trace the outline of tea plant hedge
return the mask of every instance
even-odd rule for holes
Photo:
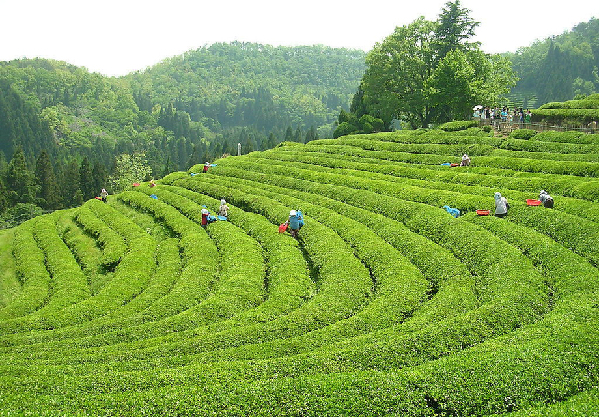
[[[92,199],[76,209],[39,216],[0,236],[0,326],[0,415],[124,415],[337,416],[341,415],[456,416],[515,416],[592,415],[596,413],[599,384],[599,163],[596,136],[570,132],[526,134],[496,137],[467,123],[452,123],[440,129],[349,136],[305,144],[285,143],[269,151],[219,159],[205,174],[200,165],[166,176],[154,186],[144,183],[103,202]],[[305,223],[295,238],[279,229],[294,208],[303,211]],[[229,218],[202,226],[202,208],[216,215],[222,198],[229,207]],[[506,218],[494,217],[494,193],[500,191],[511,203]],[[541,188],[553,195],[555,207],[529,206],[525,200],[538,198]],[[472,158],[470,167],[451,167],[466,151]],[[460,209],[460,217],[452,217],[443,206]],[[491,211],[489,216],[476,215],[482,209]]]

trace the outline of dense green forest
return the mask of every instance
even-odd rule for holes
[[[530,46],[518,49],[515,53],[505,54],[511,60],[513,68],[520,80],[512,90],[510,98],[524,107],[536,108],[546,103],[570,100],[574,98],[599,92],[599,20],[594,18],[586,22],[580,23],[571,30],[560,35],[534,42]]]
[[[128,168],[156,178],[226,154],[237,154],[237,143],[242,144],[242,153],[271,148],[283,141],[305,142],[313,139],[331,137],[340,110],[348,107],[364,69],[364,52],[323,46],[281,47],[236,42],[229,44],[216,44],[167,59],[153,67],[120,78],[106,77],[66,63],[43,59],[24,59],[0,63],[0,213],[4,213],[4,226],[10,226],[42,209],[49,210],[74,206],[98,194],[102,186],[113,192],[121,191],[117,177]],[[118,155],[136,155],[135,164],[124,163]]]

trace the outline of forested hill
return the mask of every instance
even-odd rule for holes
[[[92,190],[85,178],[92,167],[103,176],[94,178],[94,183],[103,184],[111,191],[118,191],[109,175],[117,176],[118,155],[139,153],[151,177],[159,178],[171,171],[186,169],[192,165],[219,157],[226,153],[237,153],[237,144],[242,143],[242,153],[272,148],[284,140],[302,142],[331,135],[341,108],[348,108],[365,68],[365,52],[324,46],[280,47],[236,42],[229,44],[216,44],[170,58],[151,68],[119,78],[107,77],[67,63],[39,58],[0,62],[0,226],[3,212],[19,204],[28,204],[50,210],[77,205],[98,193],[97,186]],[[15,150],[23,150],[13,164]],[[45,185],[53,181],[52,191]]]
[[[229,44],[218,43],[168,59],[144,72],[139,72],[128,76],[137,103],[141,110],[151,111],[154,105],[159,104],[164,108],[171,104],[178,110],[187,112],[193,121],[206,121],[217,124],[223,128],[242,126],[251,127],[262,133],[274,131],[284,132],[288,126],[307,128],[312,127],[325,127],[335,121],[340,107],[347,107],[356,89],[364,70],[365,52],[356,50],[336,49],[323,46],[279,47],[249,43],[236,42]]]
[[[580,23],[571,30],[560,35],[535,42],[531,45],[520,49],[514,53],[507,54],[508,58],[512,61],[514,70],[520,79],[516,86],[512,91],[512,95],[519,98],[524,107],[536,108],[545,103],[570,100],[579,95],[588,95],[599,91],[599,19],[594,18],[586,22]]]

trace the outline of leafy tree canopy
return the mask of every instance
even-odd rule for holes
[[[516,80],[506,58],[481,53],[478,43],[468,42],[478,23],[469,18],[469,10],[461,7],[460,1],[447,2],[437,21],[431,22],[422,17],[406,26],[399,27],[381,43],[377,43],[366,59],[367,69],[362,81],[363,99],[369,113],[379,117],[388,125],[394,118],[407,122],[412,128],[425,127],[431,123],[437,123],[467,117],[472,106],[479,103],[494,104],[501,94],[507,93]]]

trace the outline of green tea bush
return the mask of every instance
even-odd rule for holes
[[[23,285],[20,294],[11,303],[0,310],[0,318],[4,320],[22,316],[38,309],[44,305],[51,291],[50,286],[51,279],[48,271],[45,266],[45,257],[43,252],[37,245],[33,236],[33,232],[37,222],[35,218],[23,223],[15,229],[13,252],[15,259],[17,276]]]
[[[90,235],[95,238],[103,249],[101,262],[107,269],[113,269],[120,261],[126,252],[127,246],[122,236],[109,227],[89,209],[88,205],[84,205],[79,208],[75,217],[76,222]]]
[[[439,126],[438,125],[438,129],[449,132],[459,131],[464,130],[468,128],[474,127],[478,127],[479,123],[473,120],[468,121],[457,121],[447,122]]]
[[[517,139],[526,140],[530,139],[538,133],[536,130],[528,129],[518,129],[514,131],[508,136],[511,138]]]

